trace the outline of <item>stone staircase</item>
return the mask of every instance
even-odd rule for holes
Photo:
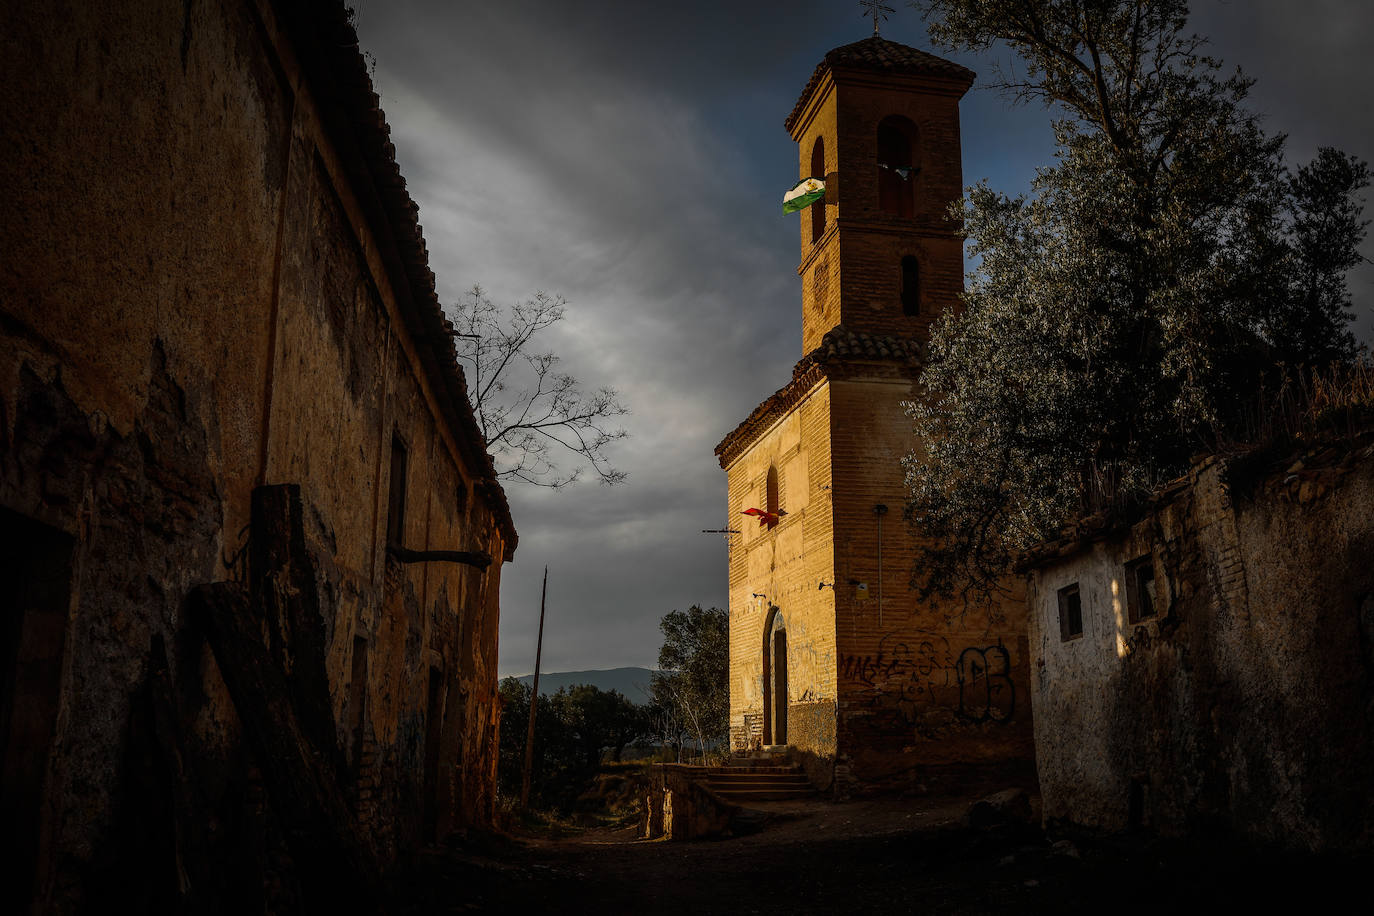
[[[731,758],[726,765],[702,768],[692,776],[722,800],[739,805],[746,805],[752,802],[775,801],[813,797],[816,792],[799,765],[753,760],[746,758]]]

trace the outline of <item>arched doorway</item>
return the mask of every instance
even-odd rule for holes
[[[772,606],[764,627],[763,666],[764,694],[764,729],[763,744],[768,745],[782,745],[787,743],[788,674],[787,657],[787,641],[785,621],[778,607]]]

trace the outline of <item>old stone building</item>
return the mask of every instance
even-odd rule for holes
[[[1258,841],[1309,850],[1370,850],[1374,843],[1374,447],[1369,435],[1326,444],[1268,466],[1256,457],[1201,459],[1186,476],[1167,487],[1133,525],[1092,518],[1026,555],[1037,760],[1045,818],[1109,830],[1141,828],[1171,835],[1223,830]]]
[[[6,838],[0,911],[64,912],[94,906],[158,910],[198,901],[203,909],[244,914],[327,899],[325,875],[341,897],[357,885],[353,860],[325,855],[352,829],[365,847],[357,862],[386,864],[454,828],[492,820],[497,726],[496,657],[500,568],[517,546],[509,510],[474,420],[419,226],[344,5],[332,2],[138,0],[74,5],[8,4],[0,18],[0,134],[7,138],[0,172],[6,215],[0,226],[0,574],[4,635],[0,648],[0,795]]]
[[[975,78],[967,69],[920,51],[875,36],[827,53],[785,123],[798,146],[800,175],[825,178],[826,198],[801,213],[802,353],[790,382],[766,400],[716,447],[727,476],[729,523],[741,530],[730,552],[730,729],[734,748],[787,745],[805,764],[813,781],[826,788],[834,778],[869,785],[902,779],[924,766],[1029,760],[1032,756],[1023,604],[1019,593],[987,606],[919,600],[908,584],[922,547],[901,516],[905,497],[901,459],[916,446],[902,402],[920,397],[921,355],[932,321],[957,304],[963,281],[963,237],[947,211],[962,189],[958,102]]]

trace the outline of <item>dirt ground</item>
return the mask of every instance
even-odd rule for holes
[[[428,852],[394,884],[395,913],[663,913],[667,914],[1072,913],[1311,912],[1331,906],[1367,911],[1374,863],[1367,859],[1298,856],[1240,848],[1220,841],[1055,836],[1030,826],[974,829],[967,825],[968,798],[892,797],[835,803],[821,800],[767,805],[768,821],[750,835],[686,843],[638,840],[635,829],[593,831],[559,840],[487,836]]]

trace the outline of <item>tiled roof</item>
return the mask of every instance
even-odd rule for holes
[[[917,364],[923,357],[921,346],[917,341],[906,338],[882,335],[875,335],[852,331],[839,324],[823,336],[821,344],[805,357],[820,362],[835,360],[899,360]]]
[[[876,362],[897,363],[914,370],[922,363],[923,353],[919,342],[904,338],[855,332],[837,325],[824,335],[820,344],[801,359],[794,367],[792,380],[764,401],[716,446],[715,452],[722,468],[726,467],[752,443],[757,435],[793,408],[821,379],[827,377],[827,366],[857,362]]]
[[[931,75],[963,82],[966,87],[972,84],[976,74],[962,66],[924,51],[875,36],[857,42],[832,49],[817,66],[794,108],[785,121],[786,129],[791,132],[815,89],[828,69],[837,68],[868,70],[876,72],[909,75]]]
[[[451,326],[439,302],[416,204],[410,196],[397,163],[389,129],[345,5],[335,0],[287,0],[274,6],[299,58],[323,118],[346,163],[369,218],[383,237],[390,236],[395,251],[382,242],[384,260],[397,288],[397,303],[412,337],[417,341],[423,370],[439,394],[442,408],[468,464],[478,472],[477,488],[494,510],[510,560],[518,540],[509,506],[470,403],[465,377],[457,358]]]

